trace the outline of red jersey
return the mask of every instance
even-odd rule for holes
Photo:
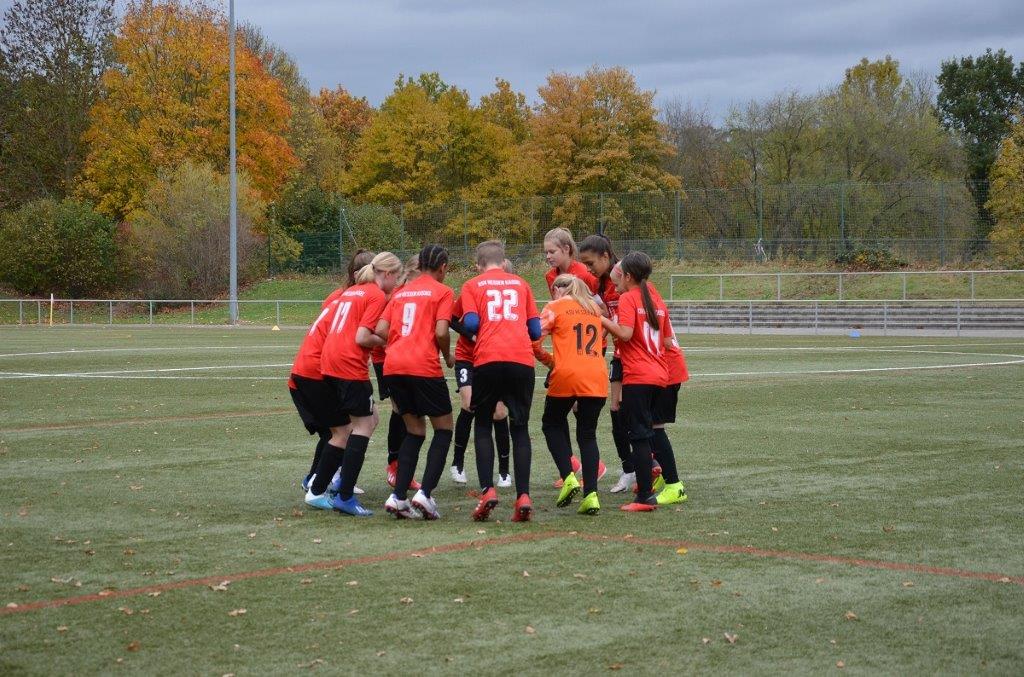
[[[388,348],[384,365],[384,374],[435,377],[443,377],[435,331],[437,321],[451,321],[454,291],[426,274],[422,274],[394,293],[381,318],[389,323]]]
[[[668,385],[680,384],[690,379],[684,356],[682,350],[679,346],[670,317],[666,311],[667,333],[662,335],[663,341],[666,335],[671,338],[671,343],[665,349],[666,364],[668,376]],[[653,286],[648,285],[657,307],[667,307],[663,299]]]
[[[454,354],[454,361],[461,361],[472,362],[474,353],[474,342],[459,333]],[[454,303],[452,310],[452,317],[461,318],[464,313],[462,305],[462,298],[461,295]]]
[[[343,287],[339,287],[329,294],[322,304],[321,309],[326,308],[331,302],[335,300],[344,292],[345,288]]]
[[[639,287],[632,289],[620,295],[617,322],[621,327],[633,327],[633,334],[629,341],[620,341],[618,345],[623,368],[623,385],[643,384],[663,387],[669,384],[667,362],[662,338],[669,329],[667,307],[652,286],[648,284],[658,316],[653,324],[647,319]]]
[[[573,260],[569,266],[565,274],[570,274],[582,279],[592,294],[598,293],[598,281],[589,271],[587,267],[579,261]],[[553,284],[555,279],[562,274],[557,268],[551,268],[545,276],[550,296],[554,299],[554,289]]]
[[[323,309],[306,334],[296,356],[291,370],[292,374],[315,380],[322,380],[321,367],[321,353],[329,324],[337,303],[336,299],[325,302]]]
[[[464,313],[477,313],[480,320],[473,357],[474,366],[479,366],[492,362],[512,362],[534,367],[534,354],[526,323],[530,318],[540,318],[531,288],[522,278],[495,267],[469,280],[462,287],[460,299]]]
[[[597,294],[605,305],[607,309],[609,318],[616,318],[620,295],[610,277],[610,276],[604,278],[603,286],[598,278],[598,284],[599,288]],[[618,342],[613,338],[614,349],[613,352],[613,358],[619,358]]]
[[[323,345],[321,360],[321,371],[324,375],[354,381],[369,381],[368,362],[369,350],[358,345],[355,340],[358,327],[365,327],[373,332],[385,306],[385,295],[374,282],[348,287],[339,297]]]

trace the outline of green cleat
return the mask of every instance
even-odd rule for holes
[[[666,484],[662,490],[657,496],[657,505],[663,505],[680,504],[686,501],[688,498],[684,490],[683,482],[677,482],[672,484]]]
[[[578,509],[578,514],[595,515],[599,513],[600,507],[597,491],[594,491],[586,495]]]
[[[564,478],[556,503],[557,507],[564,507],[570,504],[574,497],[580,492],[581,488],[579,481],[572,472]]]
[[[652,490],[654,493],[658,493],[666,487],[666,483],[663,476],[660,474],[652,481]]]

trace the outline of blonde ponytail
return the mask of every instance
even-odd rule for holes
[[[557,276],[552,285],[557,288],[566,288],[566,296],[569,296],[588,312],[598,316],[602,314],[599,306],[593,298],[589,289],[583,281],[574,275],[568,274],[564,274]]]

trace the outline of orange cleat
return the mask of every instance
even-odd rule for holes
[[[486,521],[493,509],[497,506],[499,501],[497,491],[492,487],[482,493],[478,504],[471,515],[475,521]]]
[[[528,494],[523,494],[516,500],[513,512],[512,519],[513,522],[525,522],[531,520],[532,510],[532,503]]]
[[[630,512],[650,512],[656,510],[657,506],[645,503],[631,502],[632,503],[625,504],[620,507],[620,510]]]
[[[388,464],[386,468],[386,481],[391,488],[395,487],[397,481],[398,461],[396,460]],[[412,479],[409,486],[409,490],[416,491],[421,490],[421,484],[414,479]]]

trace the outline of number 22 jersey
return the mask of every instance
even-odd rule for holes
[[[494,362],[512,362],[534,367],[534,357],[532,345],[527,328],[527,320],[539,317],[535,300],[531,289],[524,279],[497,268],[486,271],[464,283],[460,297],[464,313],[475,313],[481,318],[475,346],[473,361],[475,367]]]

